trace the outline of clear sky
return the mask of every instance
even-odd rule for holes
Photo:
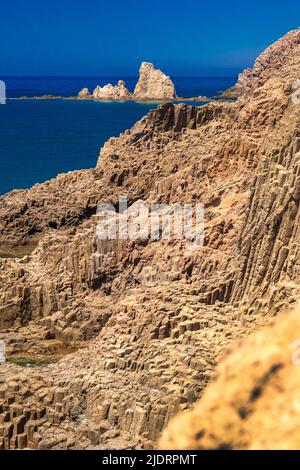
[[[243,68],[251,65],[260,51],[290,30],[300,26],[300,0],[255,0],[247,1],[239,0],[215,1],[187,0],[14,0],[7,1],[1,0],[0,51],[0,75],[109,75],[128,76],[137,75],[139,64],[142,60],[150,61],[172,75],[208,75],[221,70],[229,72],[231,68]]]

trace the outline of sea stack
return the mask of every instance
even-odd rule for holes
[[[91,95],[88,89],[89,88],[83,88],[78,94],[78,98],[83,99],[90,99],[91,97]]]
[[[102,87],[98,85],[90,95],[88,88],[84,88],[78,93],[77,98],[80,99],[105,100],[114,101],[132,100],[141,101],[163,101],[176,99],[176,94],[175,87],[171,79],[160,70],[159,69],[155,69],[153,64],[148,62],[142,62],[139,73],[139,80],[132,95],[127,88],[125,83],[123,80],[119,80],[117,85],[108,84]]]
[[[148,62],[142,62],[140,69],[139,75],[139,79],[134,91],[134,98],[139,101],[144,100],[172,100],[176,98],[176,94],[175,87],[171,79],[160,70],[159,69],[155,69],[153,64]]]
[[[5,345],[4,341],[0,341],[0,365],[5,363],[6,361]]]
[[[103,100],[125,100],[132,99],[132,95],[131,94],[128,90],[124,81],[123,80],[119,80],[117,85],[113,86],[112,84],[108,84],[103,87],[97,86],[93,92],[93,95],[92,95],[94,99]]]

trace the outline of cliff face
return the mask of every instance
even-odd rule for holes
[[[0,445],[5,448],[23,447],[46,448],[136,448],[153,446],[161,431],[173,415],[190,407],[207,385],[222,349],[236,338],[243,337],[297,300],[299,293],[299,165],[300,120],[299,106],[295,105],[292,84],[300,70],[299,31],[294,31],[271,53],[277,60],[265,59],[255,78],[256,82],[236,102],[212,103],[202,107],[164,104],[151,112],[118,138],[111,138],[103,148],[96,168],[63,175],[27,191],[16,191],[0,198],[0,237],[2,247],[40,241],[35,251],[23,260],[0,259],[0,339],[6,340],[9,354],[45,354],[66,347],[87,347],[48,367],[31,371],[11,365],[1,366],[0,395],[1,414],[12,417],[0,424]],[[96,207],[99,202],[117,203],[120,195],[125,193],[131,206],[139,202],[181,203],[202,202],[205,208],[205,242],[202,250],[188,251],[183,240],[99,241],[96,235]],[[23,425],[11,428],[16,406]]]
[[[173,99],[177,97],[176,96],[175,88],[170,78],[164,74],[161,70],[154,68],[153,64],[146,62],[142,62],[140,69],[140,73],[139,80],[135,88],[134,93],[134,98],[138,100],[156,100],[154,99],[163,100]]]
[[[85,99],[90,99],[91,97],[88,87],[87,89],[86,87],[82,89],[78,94],[78,98]]]

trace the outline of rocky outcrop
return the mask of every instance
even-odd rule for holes
[[[126,86],[125,82],[121,80],[119,80],[117,85],[114,86],[110,84],[108,84],[103,87],[97,86],[94,90],[92,96],[94,99],[99,100],[127,100],[132,98],[132,97]]]
[[[114,101],[131,100],[133,99],[137,101],[149,101],[153,100],[162,101],[172,100],[176,99],[176,94],[174,85],[169,77],[159,70],[154,68],[153,64],[145,62],[142,62],[140,69],[140,76],[133,95],[129,92],[124,81],[120,80],[117,85],[108,84],[103,87],[97,86],[91,95],[86,87],[79,92],[77,99],[109,100]]]
[[[134,91],[134,98],[137,100],[171,100],[176,98],[176,93],[174,85],[171,79],[167,76],[159,69],[155,69],[152,63],[144,62],[141,65],[140,70],[139,79]]]
[[[300,311],[299,306],[294,312],[282,314],[272,327],[265,329],[246,340],[237,342],[223,354],[223,358],[217,369],[215,379],[191,412],[184,413],[170,424],[164,433],[160,443],[162,449],[222,450],[238,449],[259,450],[295,450],[300,448],[300,439],[298,430],[300,425],[298,396],[300,383],[299,349],[300,341]]]
[[[37,249],[21,259],[0,259],[0,340],[6,341],[8,358],[41,354],[52,356],[54,351],[80,349],[55,364],[32,371],[9,364],[1,365],[0,410],[0,447],[5,448],[148,448],[153,446],[172,416],[191,407],[207,386],[224,347],[270,321],[272,317],[296,302],[299,297],[299,165],[300,107],[294,104],[291,84],[300,70],[300,47],[297,43],[298,31],[288,35],[295,48],[281,48],[276,62],[270,61],[258,73],[256,86],[252,87],[235,102],[213,103],[200,107],[164,103],[117,138],[112,138],[104,145],[96,168],[63,175],[27,191],[15,191],[0,198],[0,238],[2,247],[38,243]],[[132,208],[137,204],[203,202],[205,210],[205,240],[202,250],[188,251],[184,240],[97,240],[95,211],[99,202],[109,202],[117,207],[119,196],[125,193]]]
[[[91,97],[91,95],[88,88],[83,88],[78,94],[78,98],[83,99],[90,99]]]
[[[229,112],[234,112],[232,104],[225,105],[212,104],[202,107],[170,104],[166,103],[151,112],[134,125],[131,131],[126,132],[118,138],[109,139],[102,149],[96,169],[76,171],[61,175],[45,183],[36,185],[29,190],[19,190],[0,197],[0,246],[16,246],[36,242],[44,232],[76,226],[96,213],[97,203],[110,197],[113,203],[118,201],[119,194],[125,190],[130,200],[135,200],[143,194],[147,198],[155,186],[172,172],[175,158],[179,169],[182,151],[188,151],[189,136],[181,136],[182,132],[203,127],[209,127],[219,115],[225,125]],[[153,163],[156,159],[156,151],[167,151],[166,144],[179,141],[171,156],[165,155],[169,162],[157,161],[159,173]],[[141,152],[147,155],[148,161],[141,165]]]

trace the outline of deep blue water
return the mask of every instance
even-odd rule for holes
[[[45,181],[63,172],[95,166],[101,147],[109,137],[118,135],[130,127],[156,105],[131,102],[121,103],[109,103],[74,101],[41,101],[8,99],[6,105],[0,105],[0,195],[13,189],[30,188],[33,184]],[[29,96],[51,94],[69,96],[77,94],[80,89],[87,85],[91,90],[98,84],[103,85],[108,82],[116,83],[118,79],[110,77],[97,78],[93,77],[40,77],[36,78],[0,77],[6,84],[8,97],[13,98],[25,95]],[[212,96],[234,84],[237,77],[197,78],[181,78],[173,78],[178,95],[186,97],[200,95]],[[137,79],[132,77],[124,80],[132,91]]]

